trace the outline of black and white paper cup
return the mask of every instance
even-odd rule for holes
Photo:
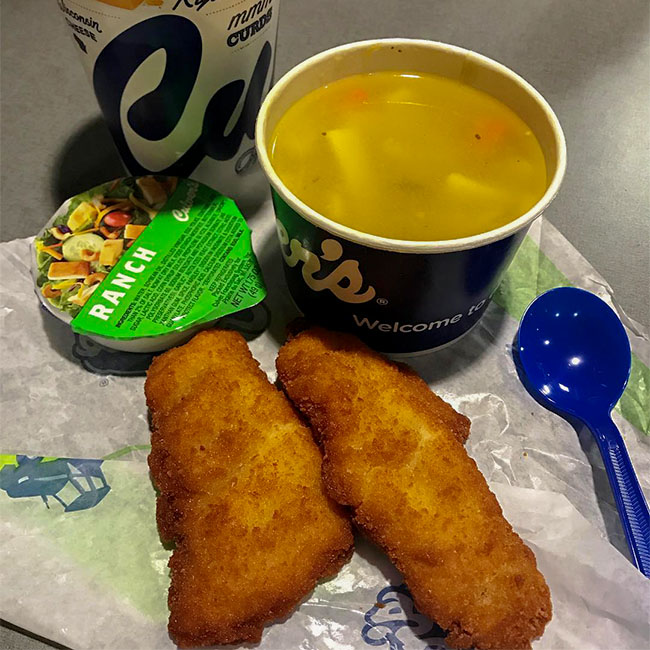
[[[271,184],[278,232],[289,290],[298,307],[309,319],[332,328],[353,332],[373,347],[385,353],[410,355],[437,349],[458,340],[479,321],[531,222],[540,216],[558,192],[566,168],[566,147],[562,129],[550,106],[534,88],[508,68],[477,53],[446,44],[413,39],[379,39],[340,46],[310,58],[289,71],[270,92],[262,106],[256,127],[256,144],[261,164]],[[547,171],[547,189],[542,197],[529,211],[504,226],[479,235],[444,241],[406,241],[375,236],[346,227],[311,209],[286,187],[271,165],[268,147],[276,124],[290,106],[312,90],[348,75],[387,70],[421,71],[460,80],[495,97],[515,111],[533,130],[543,150]]]
[[[153,174],[191,178],[205,184],[244,205],[263,200],[267,190],[264,176],[257,164],[253,140],[255,120],[263,98],[272,83],[280,0],[87,0],[57,0],[120,156],[131,175]]]

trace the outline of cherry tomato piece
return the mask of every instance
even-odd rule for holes
[[[121,211],[114,211],[107,214],[104,218],[104,223],[111,227],[123,227],[132,221],[132,217],[129,213]]]

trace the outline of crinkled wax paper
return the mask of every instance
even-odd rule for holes
[[[149,435],[142,377],[152,355],[128,355],[99,347],[41,309],[29,273],[30,241],[18,240],[0,245],[2,371],[0,461],[0,557],[1,568],[0,615],[14,624],[74,648],[172,648],[166,632],[169,551],[159,543],[154,516],[155,494],[146,469]],[[536,221],[480,325],[455,346],[410,362],[436,392],[473,420],[467,447],[497,495],[506,516],[535,553],[552,592],[554,617],[534,648],[647,648],[649,640],[650,583],[631,565],[603,466],[589,433],[575,428],[537,404],[520,384],[510,352],[519,317],[534,295],[554,286],[571,284],[592,290],[616,308],[627,328],[635,355],[631,382],[613,417],[622,432],[644,490],[650,492],[649,406],[648,396],[650,345],[641,327],[622,313],[608,285],[548,221]],[[353,560],[334,578],[319,585],[290,618],[266,627],[260,649],[358,649],[379,646],[392,650],[445,647],[442,632],[416,610],[400,576],[378,549],[360,539]],[[229,318],[227,325],[243,331],[264,370],[274,379],[274,360],[287,323],[297,314],[285,289],[270,203],[248,220],[269,293],[264,304]]]

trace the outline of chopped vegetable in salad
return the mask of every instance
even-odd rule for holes
[[[156,215],[176,189],[177,181],[176,177],[152,176],[130,177],[106,183],[76,197],[70,201],[67,212],[59,216],[35,241],[38,272],[37,284],[43,296],[56,308],[76,316],[88,299],[124,253],[132,244]]]

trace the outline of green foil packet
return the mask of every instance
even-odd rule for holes
[[[207,323],[257,304],[265,298],[266,291],[260,269],[251,247],[250,230],[233,201],[197,181],[162,177],[120,179],[97,187],[70,200],[61,213],[36,241],[37,259],[41,273],[38,284],[42,293],[52,306],[73,316],[70,327],[78,334],[124,340],[159,336]],[[69,258],[47,259],[50,250],[58,251],[75,250],[73,257],[80,255],[66,239],[58,248],[50,248],[53,236],[61,236],[60,229],[70,230],[70,225],[79,228],[62,234],[72,241],[95,229],[94,235],[103,239],[102,245],[83,272],[106,273],[101,281],[91,286],[92,292],[80,306],[73,302],[87,291],[88,278],[51,279],[60,270],[64,276],[68,266],[50,267],[58,262],[69,262]],[[128,214],[132,225],[139,224],[136,238],[129,239],[129,225],[111,228],[110,224],[127,218]],[[73,215],[80,205],[93,216],[81,226],[82,218]],[[112,212],[101,218],[108,205],[127,206]],[[93,251],[81,251],[92,257]]]

